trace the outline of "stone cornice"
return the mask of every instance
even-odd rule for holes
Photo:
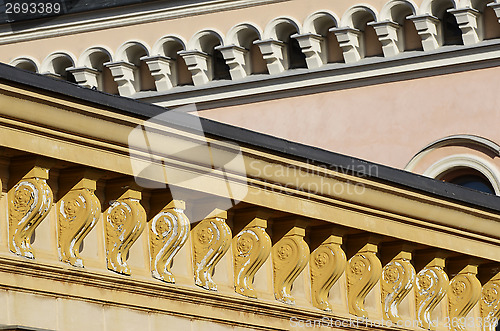
[[[211,166],[192,159],[169,159],[165,166],[200,173],[211,173],[211,180],[220,181],[228,180],[237,185],[246,185],[249,194],[242,200],[248,203],[358,229],[493,260],[499,262],[500,225],[498,214],[407,188],[401,188],[366,177],[353,175],[340,169],[330,169],[243,145],[241,149],[247,173],[243,174],[230,170],[224,174],[219,171],[212,171]],[[119,175],[133,176],[130,160],[148,162],[148,153],[134,146],[128,149],[128,136],[133,127],[145,123],[140,119],[79,103],[3,85],[0,89],[0,103],[9,107],[0,107],[0,144],[5,147],[112,172]],[[187,131],[154,124],[148,124],[153,129],[169,133],[173,143],[201,138]],[[208,139],[213,148],[220,151],[229,148],[217,139]],[[162,151],[150,150],[152,156],[161,157]],[[363,188],[362,194],[353,193],[357,185]],[[216,194],[209,186],[203,188],[207,193]],[[295,176],[293,171],[300,171],[307,176]],[[327,188],[343,188],[337,193]],[[151,166],[158,167],[164,166],[159,163]],[[447,240],[451,234],[455,240]],[[293,172],[283,174],[287,169]]]
[[[319,321],[326,317],[343,322],[347,325],[355,318],[303,307],[290,306],[267,300],[250,300],[246,297],[232,296],[221,293],[202,290],[196,287],[190,287],[167,284],[154,280],[148,280],[89,270],[69,267],[65,265],[58,265],[29,261],[18,258],[0,256],[0,289],[4,289],[41,295],[77,300],[81,300],[92,303],[150,312],[165,313],[176,316],[210,321],[258,330],[281,330],[290,328],[290,319],[295,318],[299,320],[315,320]],[[349,330],[359,330],[355,326],[343,328]],[[372,328],[379,330],[393,330],[385,327]],[[252,322],[248,321],[247,315],[253,315]]]

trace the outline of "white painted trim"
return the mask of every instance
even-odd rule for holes
[[[377,10],[372,6],[368,4],[358,4],[353,6],[346,10],[346,11],[342,16],[340,20],[339,27],[343,28],[347,27],[357,29],[357,22],[354,22],[354,14],[358,12],[365,12],[372,16],[375,22],[379,22]]]
[[[57,51],[53,52],[50,54],[42,61],[39,72],[43,74],[50,73],[54,73],[51,66],[52,66],[52,61],[60,57],[64,57],[69,59],[70,60],[72,64],[70,67],[74,67],[77,62],[75,57],[72,53],[62,50],[64,51]]]
[[[488,139],[483,137],[465,134],[461,134],[459,135],[454,135],[442,138],[435,141],[429,144],[423,148],[417,153],[413,156],[404,169],[408,171],[412,171],[421,159],[426,155],[436,149],[445,146],[456,144],[470,144],[479,146],[488,149],[500,157],[500,146],[494,142]]]
[[[163,54],[163,45],[167,42],[174,42],[179,43],[182,47],[183,50],[186,50],[186,45],[187,43],[182,36],[171,34],[172,35],[167,35],[162,37],[156,41],[154,45],[152,47],[150,54],[150,56],[159,56],[157,55],[165,56],[165,54]]]
[[[122,61],[126,62],[130,62],[130,60],[127,55],[126,52],[129,48],[136,46],[140,47],[145,51],[147,55],[145,56],[150,56],[150,49],[148,44],[143,41],[139,40],[129,40],[118,47],[115,53],[113,61],[116,62]]]
[[[446,157],[432,164],[422,175],[432,178],[435,178],[455,168],[472,168],[482,173],[486,177],[493,187],[496,195],[500,195],[500,174],[497,169],[496,166],[485,160],[475,155],[469,154],[459,154]]]
[[[303,27],[303,33],[311,33],[320,34],[318,30],[317,32],[313,24],[319,19],[326,18],[333,22],[333,27],[338,27],[339,21],[339,19],[335,13],[329,10],[321,10],[315,12],[311,14],[304,20]]]
[[[109,57],[109,61],[104,61],[107,62],[111,62],[114,60],[112,51],[106,46],[100,45],[96,46],[94,46],[90,47],[83,51],[81,55],[79,57],[76,63],[76,66],[81,67],[91,67],[89,57],[96,52],[104,53],[105,54]]]
[[[302,33],[302,26],[296,18],[289,16],[281,16],[275,18],[268,22],[265,28],[263,33],[262,40],[272,39],[273,40],[280,40],[278,37],[278,27],[283,23],[292,25],[296,30],[298,34]]]
[[[384,4],[384,5],[381,10],[379,15],[379,19],[380,21],[384,21],[388,20],[396,22],[399,17],[394,17],[394,12],[393,14],[392,10],[394,7],[402,5],[407,7],[411,9],[412,13],[412,15],[416,15],[418,6],[412,1],[410,0],[391,0]]]
[[[0,45],[19,42],[74,34],[79,33],[146,23],[169,20],[189,16],[196,16],[216,12],[256,6],[265,4],[283,2],[292,0],[217,0],[206,3],[185,5],[172,8],[165,8],[152,10],[148,10],[137,13],[130,13],[99,18],[91,18],[84,20],[77,19],[76,21],[42,26],[15,32],[11,31],[0,33]],[[75,17],[79,17],[85,15],[85,13],[81,13]]]
[[[30,56],[19,56],[21,57],[17,57],[10,62],[9,64],[15,67],[21,63],[26,62],[32,63],[35,67],[36,68],[36,72],[39,72],[40,68],[40,65],[36,59]]]
[[[213,28],[209,28],[198,31],[194,34],[190,39],[187,44],[187,51],[194,51],[194,50],[203,52],[207,53],[210,49],[204,49],[201,43],[204,38],[208,36],[213,36],[217,38],[222,46],[226,45],[225,44],[225,39],[224,34],[217,29]]]
[[[263,33],[261,29],[257,24],[249,22],[244,22],[233,26],[229,30],[226,35],[226,45],[234,45],[238,46],[243,47],[239,41],[238,36],[240,32],[248,29],[255,32],[258,36],[258,40],[261,40]]]
[[[418,14],[420,15],[424,15],[426,14],[436,16],[436,12],[435,14],[432,9],[432,5],[437,2],[443,0],[423,0],[418,10]],[[450,0],[453,5],[453,8],[458,8],[457,6],[457,2],[459,1],[454,0]]]

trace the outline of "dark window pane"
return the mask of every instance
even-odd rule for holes
[[[486,180],[481,177],[473,175],[464,175],[455,178],[449,181],[452,183],[472,189],[492,194],[495,194],[494,190],[491,184]]]
[[[442,20],[443,27],[444,41],[444,45],[462,45],[463,43],[462,36],[462,32],[457,23],[455,16],[451,13],[445,12],[443,16],[443,22]]]
[[[293,38],[289,38],[288,46],[289,64],[289,69],[302,68],[307,68],[306,58],[300,47],[300,46],[297,40]]]
[[[221,52],[217,50],[214,50],[213,55],[213,80],[230,80],[231,78],[229,70],[230,70],[229,66],[226,63]]]

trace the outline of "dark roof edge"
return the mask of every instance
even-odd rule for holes
[[[208,135],[220,138],[259,149],[268,151],[329,168],[351,172],[356,175],[366,177],[423,192],[439,197],[485,209],[500,212],[500,197],[472,190],[453,184],[439,181],[406,171],[390,167],[306,145],[294,142],[207,119],[200,118],[204,132]],[[122,113],[146,119],[160,114],[166,110],[162,107],[145,103],[128,98],[112,95],[82,87],[72,83],[18,69],[5,64],[0,63],[0,81],[7,81],[74,98],[82,101],[114,109]],[[182,119],[177,125],[183,126]],[[376,169],[375,173],[371,173],[371,169]],[[184,126],[189,129],[189,124]]]

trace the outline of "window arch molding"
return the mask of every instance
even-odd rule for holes
[[[10,65],[21,68],[26,67],[30,67],[34,68],[34,72],[38,72],[40,67],[40,66],[38,62],[35,58],[27,56],[23,56],[13,59],[10,63]]]
[[[378,14],[375,8],[369,5],[356,5],[351,7],[342,15],[339,26],[342,27],[348,27],[358,29],[369,20],[378,21]]]
[[[455,169],[466,168],[474,169],[484,175],[488,179],[494,190],[496,195],[500,195],[500,174],[494,165],[487,161],[477,156],[470,154],[459,154],[446,157],[434,163],[424,171],[423,175],[432,178],[436,178],[449,172]]]
[[[248,22],[240,23],[230,28],[226,35],[226,43],[229,45],[234,45],[248,48],[252,44],[253,40],[246,40],[249,36],[258,38],[256,39],[261,41],[263,33],[259,26],[256,24]]]
[[[88,48],[82,52],[76,63],[78,67],[84,67],[93,68],[95,67],[92,60],[92,56],[99,55],[103,57],[107,57],[108,58],[106,62],[109,62],[113,60],[112,51],[105,46],[95,46]]]
[[[424,15],[426,14],[436,16],[440,16],[441,12],[444,7],[457,8],[458,8],[457,3],[455,0],[424,0],[421,4],[418,10],[419,15]]]
[[[143,55],[137,56],[130,53],[139,53],[144,52],[148,57],[150,53],[148,45],[141,41],[131,40],[124,43],[119,46],[115,53],[115,61],[123,61],[132,63],[134,60],[139,62],[139,58]]]
[[[500,146],[491,140],[483,137],[473,135],[463,134],[459,134],[457,135],[453,135],[441,138],[427,145],[414,155],[407,164],[404,169],[413,172],[415,168],[423,158],[429,153],[439,148],[448,146],[459,145],[470,145],[479,147],[489,151],[496,156],[500,156]]]
[[[55,68],[56,62],[60,60],[64,60],[69,63],[71,63],[66,67],[72,67],[75,65],[76,61],[76,57],[72,54],[68,52],[64,51],[57,51],[50,54],[43,60],[41,65],[40,68],[40,73],[44,74],[47,73],[54,74],[56,73],[56,69],[61,69],[59,68]]]
[[[188,42],[187,46],[187,50],[195,50],[207,53],[215,46],[220,45],[225,45],[225,39],[223,34],[219,31],[215,29],[205,29],[195,33]]]
[[[380,12],[379,16],[379,20],[382,21],[390,20],[399,23],[404,18],[404,14],[402,18],[401,16],[407,11],[410,11],[413,16],[417,13],[417,5],[413,1],[409,0],[391,0],[385,3]]]
[[[164,56],[168,56],[170,55],[165,53],[165,48],[182,48],[182,50],[186,50],[186,42],[183,38],[183,37],[176,35],[166,35],[157,40],[153,46],[150,54],[153,56],[159,55]]]
[[[328,29],[332,27],[338,27],[339,19],[336,14],[330,11],[326,10],[318,11],[311,14],[304,20],[303,29],[303,33],[312,33],[322,35],[320,34],[328,32]],[[321,27],[327,26],[326,31],[321,31]]]
[[[285,35],[288,30],[295,30],[295,33],[302,34],[302,28],[298,21],[294,18],[289,16],[282,16],[272,19],[266,26],[263,33],[263,39],[272,39],[276,40],[283,41],[283,35]]]

